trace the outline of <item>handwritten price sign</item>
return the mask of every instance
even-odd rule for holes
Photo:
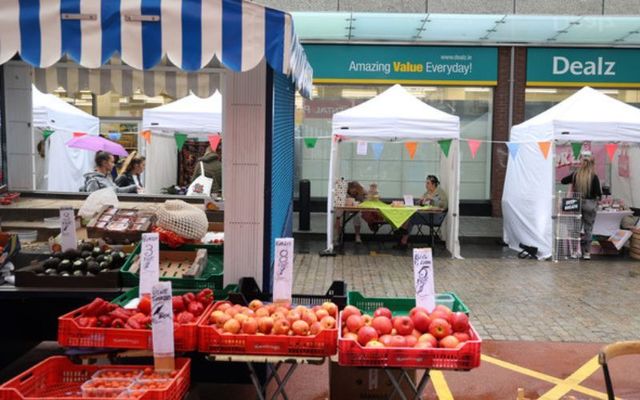
[[[173,359],[174,355],[174,331],[171,282],[159,282],[152,286],[152,330],[153,352],[157,365],[159,360],[161,365],[163,359]]]
[[[159,282],[159,237],[158,233],[144,233],[142,237],[140,255],[140,288],[139,293],[141,297],[144,294],[151,294],[153,285]]]
[[[293,268],[294,248],[294,238],[278,238],[275,242],[274,271],[273,296],[274,302],[290,302],[292,297]]]
[[[425,248],[421,249],[413,249],[414,280],[416,301],[416,305],[419,306],[424,307],[431,312],[435,307],[435,293],[433,267],[432,252],[430,248]]]
[[[62,252],[71,249],[76,249],[77,247],[76,228],[74,211],[72,207],[60,207],[61,241]]]

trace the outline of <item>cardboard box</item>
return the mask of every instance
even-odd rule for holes
[[[330,362],[330,400],[370,400],[387,399],[394,389],[392,384],[385,371],[381,368],[344,367],[337,364],[338,363]],[[407,382],[403,379],[402,386],[404,395],[408,398],[414,398],[413,391]],[[416,370],[408,370],[409,374],[415,385],[416,379]],[[392,369],[395,376],[399,376],[401,371],[397,369]],[[397,394],[393,398],[400,398]]]

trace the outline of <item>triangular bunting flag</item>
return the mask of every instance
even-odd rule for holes
[[[575,143],[576,142],[572,143],[571,142],[573,156],[574,160],[578,160],[582,149],[582,144],[581,142]]]
[[[551,144],[551,142],[549,141],[542,141],[537,143],[545,159],[546,160],[548,156]]]
[[[383,151],[384,145],[383,143],[372,143],[370,144],[373,151],[374,156],[376,160],[379,160]]]
[[[618,144],[616,143],[607,143],[609,144],[605,144],[605,147],[610,161],[612,162],[616,151],[618,147]]]
[[[416,151],[418,144],[417,142],[406,142],[405,144],[405,148],[406,148],[409,154],[410,159],[413,160],[415,156]]]
[[[511,157],[515,159],[517,155],[520,145],[519,143],[510,142],[506,143],[507,147],[508,147],[509,153],[511,156]]]
[[[221,140],[221,136],[218,134],[214,134],[216,135],[208,135],[208,140],[211,147],[214,152],[216,151]]]
[[[305,137],[304,140],[305,147],[309,149],[313,149],[316,145],[318,138],[316,137]]]
[[[481,144],[482,143],[478,140],[471,139],[468,141],[468,145],[473,159],[475,159],[477,152]]]
[[[187,139],[187,135],[182,133],[175,133],[175,139],[178,150],[179,151],[181,151]]]
[[[142,137],[143,137],[147,144],[150,144],[151,140],[151,131],[149,130],[145,130],[141,132]]]
[[[42,131],[42,133],[44,140],[45,140],[54,133],[54,130],[50,129],[46,129]]]
[[[81,137],[87,135],[86,133],[80,132],[73,132],[73,136],[74,138],[79,137]]]
[[[442,140],[438,141],[438,145],[439,144],[442,151],[445,155],[447,158],[449,152],[452,141],[452,139],[445,139],[447,140]]]

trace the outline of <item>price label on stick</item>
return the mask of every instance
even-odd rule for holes
[[[147,294],[151,294],[153,285],[159,282],[159,237],[158,233],[143,233],[142,237],[140,253],[140,284],[139,295]]]
[[[294,238],[277,238],[275,242],[274,272],[273,295],[274,302],[291,302],[292,295],[294,244]]]
[[[431,248],[413,249],[414,286],[415,285],[416,306],[420,306],[425,308],[430,312],[434,310],[435,306],[435,293],[433,267],[432,252]]]
[[[152,304],[152,335],[154,359],[155,369],[162,371],[172,371],[175,369],[174,352],[174,330],[171,282],[159,282],[153,285],[151,294]]]
[[[77,247],[76,228],[74,211],[72,207],[62,207],[60,208],[61,246],[63,252],[70,249],[76,249]]]

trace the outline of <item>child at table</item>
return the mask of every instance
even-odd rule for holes
[[[355,202],[360,203],[365,200],[367,193],[361,184],[356,181],[349,181],[347,188],[347,199],[346,206],[355,206]],[[355,234],[355,243],[362,243],[360,233],[362,224],[361,213],[357,212],[352,218]],[[341,219],[344,218],[344,212],[336,212],[336,222],[335,229],[340,230],[341,224]]]

